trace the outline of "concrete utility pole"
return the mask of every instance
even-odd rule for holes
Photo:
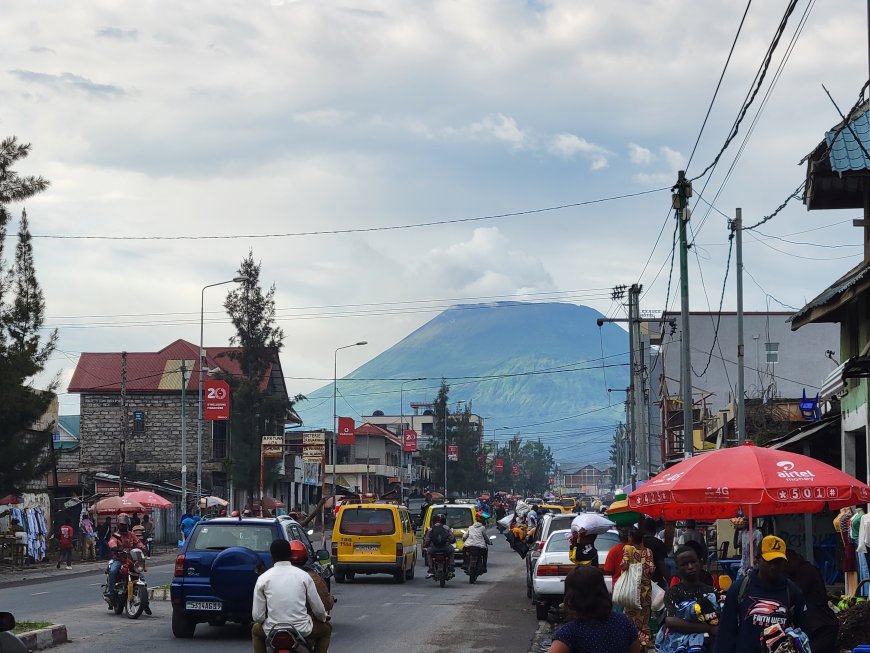
[[[744,375],[745,370],[744,323],[743,290],[743,262],[742,239],[742,209],[737,207],[735,219],[731,223],[731,229],[736,240],[736,277],[737,299],[737,414],[737,429],[738,443],[742,444],[746,439],[746,433]]]
[[[689,316],[688,252],[687,225],[690,218],[690,211],[687,200],[692,196],[691,182],[686,179],[684,170],[678,173],[678,180],[672,191],[672,206],[675,210],[679,228],[680,277],[681,299],[681,377],[683,412],[684,457],[691,457],[694,453],[693,416],[692,371],[691,358]]]
[[[182,496],[182,515],[188,510],[187,500],[187,429],[186,408],[187,400],[186,395],[187,379],[188,381],[187,373],[186,360],[182,360],[180,369],[181,379],[181,474]]]
[[[126,453],[126,440],[128,425],[128,413],[126,389],[127,375],[127,352],[120,353],[122,358],[121,381],[121,388],[120,393],[122,410],[120,440],[119,489],[119,496],[124,496],[124,473]]]
[[[638,469],[633,478],[633,483],[639,475],[641,480],[647,480],[649,476],[649,437],[645,416],[647,412],[645,400],[644,383],[645,364],[642,355],[643,350],[640,333],[640,319],[639,300],[642,286],[633,283],[628,292],[629,310],[629,329],[631,370],[630,399],[632,406],[632,430],[635,435],[634,440],[634,457]]]

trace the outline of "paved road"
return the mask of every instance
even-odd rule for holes
[[[418,563],[417,578],[402,585],[393,584],[389,577],[369,576],[332,588],[339,601],[333,611],[334,636],[329,650],[333,653],[357,653],[361,650],[388,653],[433,653],[443,651],[496,651],[508,653],[527,653],[532,635],[537,625],[532,607],[525,595],[524,567],[520,558],[499,538],[490,555],[490,572],[471,586],[462,571],[442,589],[426,578],[422,563]],[[62,653],[73,653],[122,647],[139,651],[225,653],[250,650],[248,635],[242,627],[231,625],[221,628],[198,625],[194,640],[174,640],[170,630],[170,603],[152,602],[153,616],[132,620],[110,613],[99,599],[101,576],[93,575],[13,588],[0,589],[0,609],[11,609],[19,619],[47,617],[67,624],[72,642],[62,648]],[[172,574],[172,564],[164,563],[154,568],[149,575],[151,585],[166,582]]]

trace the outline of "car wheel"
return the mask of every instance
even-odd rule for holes
[[[196,622],[191,618],[182,610],[173,610],[171,625],[173,636],[177,638],[190,638],[194,636],[196,626]]]
[[[543,602],[537,602],[535,608],[536,606],[536,618],[539,620],[547,620],[549,615],[549,605]]]
[[[527,597],[530,599],[534,598],[533,597],[533,590],[531,585],[527,583]]]
[[[409,569],[405,571],[405,576],[406,580],[410,580],[414,579],[415,575],[416,559],[416,554],[413,559],[412,563]]]
[[[346,575],[344,571],[335,571],[334,576],[335,579],[338,584],[344,584],[346,579]]]
[[[347,580],[353,581],[355,577],[355,572],[346,572],[346,576]]]

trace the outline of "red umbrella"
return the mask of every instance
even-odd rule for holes
[[[671,520],[692,519],[711,520],[736,516],[741,509],[751,517],[780,514],[813,513],[822,511],[826,507],[833,510],[870,501],[870,487],[840,470],[808,456],[746,444],[742,446],[717,450],[693,456],[660,473],[628,496],[629,508],[646,514]]]
[[[143,512],[146,508],[139,503],[130,499],[126,496],[114,496],[105,498],[98,501],[94,504],[93,508],[96,513],[100,515],[110,515],[124,513],[130,513]]]
[[[172,503],[166,499],[150,491],[141,490],[126,493],[125,498],[139,503],[146,508],[167,508],[172,506]]]

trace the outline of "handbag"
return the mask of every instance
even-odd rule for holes
[[[664,607],[665,594],[666,594],[665,590],[661,588],[662,587],[653,581],[651,584],[652,593],[651,591],[652,600],[651,605],[651,611],[656,612],[661,611]]]
[[[641,599],[640,601],[643,566],[639,561],[631,564],[627,568],[619,577],[613,587],[612,597],[613,603],[626,609],[639,610],[641,607]]]

